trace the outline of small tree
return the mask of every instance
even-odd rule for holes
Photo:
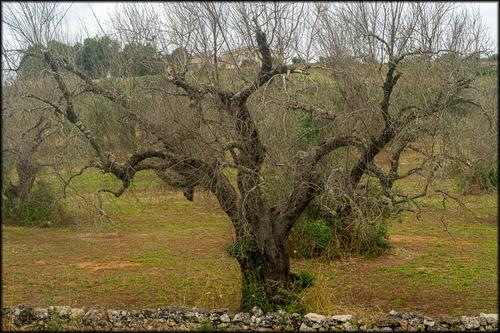
[[[112,72],[111,71],[113,61],[117,59],[119,49],[119,45],[108,37],[106,36],[99,38],[89,38],[85,39],[83,45],[77,44],[75,47],[77,51],[77,55],[76,64],[91,75],[93,79],[106,77],[107,74]]]
[[[127,69],[124,75],[140,76],[158,74],[160,70],[160,65],[162,61],[154,45],[150,44],[141,44],[131,43],[126,45],[120,53],[122,67],[124,64]]]
[[[318,51],[326,61],[321,64],[335,81],[338,88],[338,99],[334,105],[335,117],[331,129],[338,133],[354,133],[363,144],[357,147],[357,152],[348,150],[344,165],[339,165],[329,177],[323,197],[328,215],[340,222],[342,241],[348,249],[353,245],[353,235],[361,227],[373,224],[376,217],[386,207],[396,214],[404,210],[419,211],[418,203],[414,200],[426,195],[438,171],[449,156],[433,148],[453,124],[464,115],[462,110],[479,108],[472,92],[478,73],[479,55],[487,50],[481,38],[484,29],[477,14],[458,10],[451,4],[394,3],[388,4],[364,4],[358,3],[316,7],[319,16]],[[398,181],[408,177],[420,177],[421,183],[420,190],[409,193],[400,190],[395,185]],[[404,172],[400,171],[400,158],[407,152],[418,153],[420,165]],[[378,187],[376,196],[383,200],[367,200],[374,178]],[[388,156],[389,166],[380,166],[383,155]],[[321,114],[324,110],[308,107],[309,111]],[[425,147],[419,147],[418,142],[426,142]]]
[[[32,195],[33,187],[42,167],[52,164],[53,161],[43,158],[47,151],[55,151],[50,139],[58,133],[57,120],[51,108],[47,108],[47,104],[26,98],[36,92],[38,97],[48,93],[50,83],[47,79],[49,67],[40,57],[42,50],[50,49],[54,54],[73,60],[73,48],[67,44],[56,41],[61,35],[58,27],[64,16],[65,9],[59,4],[47,3],[36,5],[20,3],[13,5],[5,6],[3,21],[11,32],[8,39],[3,45],[3,75],[12,72],[18,74],[11,81],[4,80],[2,87],[3,94],[2,101],[2,132],[3,136],[2,155],[12,161],[12,170],[5,169],[2,193],[8,199],[8,207],[14,211],[26,206]],[[22,52],[15,51],[11,52],[10,48],[17,49],[22,48]],[[19,61],[15,61],[17,53]]]
[[[188,63],[191,59],[192,58],[188,51],[184,48],[182,47],[176,47],[169,56],[170,60],[173,64],[177,64],[179,65]]]
[[[31,207],[39,203],[33,200],[33,191],[35,183],[43,167],[53,165],[54,161],[47,157],[47,152],[55,152],[54,139],[61,136],[57,126],[57,120],[54,116],[52,111],[43,104],[34,102],[16,93],[17,86],[3,86],[3,109],[2,116],[4,120],[2,128],[3,140],[2,154],[6,160],[6,164],[12,160],[11,168],[3,169],[4,185],[1,192],[7,200],[6,210],[10,219],[21,223],[26,217],[30,219],[37,218],[32,216],[27,216]],[[42,207],[47,214],[51,215],[50,207]],[[47,189],[45,193],[49,196],[53,194]],[[54,198],[47,197],[46,204]],[[37,93],[41,90],[38,86]],[[25,82],[20,85],[27,85]]]

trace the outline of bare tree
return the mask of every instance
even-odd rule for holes
[[[47,93],[47,82],[42,79],[33,84],[26,82],[3,82],[2,125],[3,141],[2,154],[11,156],[15,162],[15,168],[17,176],[17,184],[10,180],[4,192],[11,203],[26,203],[31,194],[34,183],[42,167],[50,165],[51,161],[44,158],[42,152],[54,149],[48,148],[50,140],[58,131],[58,121],[53,115],[52,109],[41,103],[28,99],[20,93],[31,94],[35,91],[39,93]],[[36,50],[48,45],[52,41],[62,36],[59,28],[68,8],[57,3],[43,3],[35,5],[28,3],[5,4],[2,22],[8,29],[2,46],[3,74],[16,73],[19,77],[19,70],[24,60],[31,56]],[[38,68],[38,73],[32,75],[36,80],[43,77],[44,68]]]
[[[60,36],[61,32],[58,28],[70,7],[63,8],[60,3],[43,3],[35,6],[30,3],[16,3],[4,6],[3,23],[10,29],[12,33],[10,37],[13,37],[20,47],[25,47],[31,45],[45,45],[50,41],[54,40]]]
[[[185,62],[182,67],[167,65],[151,86],[128,89],[110,86],[92,79],[69,60],[45,50],[41,56],[48,66],[60,96],[53,98],[33,95],[29,97],[43,103],[78,129],[93,151],[94,159],[89,165],[114,175],[123,183],[119,191],[103,190],[118,196],[124,192],[139,170],[152,169],[160,175],[174,175],[180,186],[189,189],[187,196],[192,198],[192,188],[199,187],[208,190],[215,196],[234,227],[235,239],[231,252],[237,258],[242,274],[242,309],[247,310],[254,305],[270,308],[286,305],[284,294],[296,287],[296,275],[290,272],[288,234],[309,203],[328,188],[335,193],[346,192],[351,199],[365,174],[379,178],[386,195],[396,204],[408,201],[408,196],[391,190],[395,181],[420,171],[419,167],[402,174],[398,169],[401,153],[418,138],[435,132],[435,117],[474,103],[465,94],[473,82],[475,57],[481,50],[467,29],[458,29],[455,12],[444,6],[394,3],[378,5],[364,4],[319,5],[314,12],[309,4],[285,3],[180,3],[162,5],[160,20],[165,31],[137,25],[128,26],[132,15],[151,15],[151,11],[123,11],[117,28],[127,30],[127,39],[136,34],[162,40],[161,44],[185,48],[200,61]],[[76,107],[88,94],[105,98],[115,104],[128,120],[139,125],[146,137],[128,157],[118,160],[97,140],[91,128],[85,124]],[[299,109],[329,123],[321,139],[305,147],[275,155],[268,139],[276,133],[263,131],[266,115],[276,110],[270,107],[269,100],[281,100],[283,115],[290,116]],[[297,99],[290,89],[292,75],[304,76],[309,66],[291,65],[289,61],[304,45],[311,50],[302,53],[322,55],[327,61],[326,67],[339,82],[330,100],[331,110],[316,106],[313,97],[305,102]],[[264,176],[284,158],[287,181],[280,197],[270,200],[265,189],[270,181]],[[354,163],[342,170],[334,169],[327,163],[332,153],[354,148]],[[238,61],[237,54],[243,47],[257,58],[256,65],[246,68]],[[376,165],[376,157],[390,147],[391,165],[388,172]],[[352,199],[338,206],[337,214],[347,219],[355,207]],[[465,12],[461,23],[476,27]],[[305,30],[316,43],[301,40]],[[423,77],[422,68],[427,68],[428,78]],[[428,153],[424,165],[433,159]],[[227,169],[236,171],[235,180]],[[405,79],[405,71],[413,75]]]
[[[2,154],[8,154],[12,156],[15,162],[15,168],[18,180],[16,185],[10,180],[8,187],[4,189],[7,197],[11,202],[17,201],[26,202],[29,198],[36,178],[43,164],[40,159],[39,152],[41,146],[47,138],[52,132],[51,113],[47,113],[47,108],[44,106],[36,106],[30,103],[24,107],[12,101],[7,101],[4,97],[3,104],[3,128],[2,128],[4,144],[2,150]]]
[[[21,50],[26,50],[31,47],[44,46],[51,41],[56,40],[63,40],[65,36],[64,32],[60,28],[66,14],[71,6],[67,6],[60,3],[41,3],[36,5],[20,2],[22,3],[6,3],[3,5],[2,20],[2,24],[5,29],[2,44],[2,60],[3,64],[2,69],[5,77],[10,77],[9,72],[16,72],[25,53],[19,52]]]
[[[355,193],[360,187],[364,175],[374,177],[380,181],[383,192],[394,206],[407,206],[399,209],[419,209],[414,200],[427,194],[428,189],[437,169],[441,167],[446,156],[434,148],[446,128],[451,126],[462,108],[478,108],[470,93],[478,73],[479,55],[487,51],[485,40],[476,37],[483,34],[483,27],[477,15],[458,8],[453,4],[437,3],[359,3],[337,4],[330,6],[318,5],[321,29],[318,33],[318,52],[326,60],[324,64],[339,86],[341,100],[336,103],[334,112],[337,131],[357,132],[358,139],[364,143],[358,154],[352,157],[353,168],[344,168],[343,182],[348,185],[344,190],[347,200],[336,201],[335,215],[345,222],[345,228],[352,226],[354,213],[355,220],[361,218],[354,208],[360,199]],[[394,188],[395,181],[412,176],[420,176],[424,185],[421,191],[410,195]],[[421,165],[406,172],[400,172],[400,158],[407,151],[413,151],[420,155]],[[378,165],[377,156],[389,154],[389,168],[383,168]],[[427,140],[429,150],[418,149],[415,143]]]

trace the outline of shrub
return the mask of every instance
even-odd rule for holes
[[[58,194],[54,186],[47,182],[39,179],[34,185],[32,192],[28,200],[24,202],[17,200],[5,202],[7,207],[6,217],[8,218],[17,224],[26,225],[46,227],[60,225],[64,221],[65,213],[64,207]]]
[[[308,258],[323,257],[327,259],[334,259],[348,253],[357,253],[365,255],[377,255],[390,248],[388,230],[385,219],[391,215],[392,209],[381,198],[376,188],[367,187],[365,194],[356,197],[357,209],[351,215],[342,219],[335,215],[335,204],[342,204],[329,200],[322,199],[323,205],[329,205],[328,209],[317,204],[316,200],[312,202],[291,231],[289,238],[292,254],[299,257]]]
[[[491,168],[487,173],[487,178],[486,176],[487,184],[493,188],[497,189],[498,187],[498,170],[495,166],[494,168]]]
[[[455,169],[453,173],[463,194],[472,194],[479,193],[498,188],[498,170],[496,166],[488,166],[485,164],[477,163],[470,167],[466,168],[464,167]]]
[[[381,254],[385,250],[389,249],[391,246],[388,239],[389,237],[388,230],[385,220],[380,222],[371,224],[361,224],[357,229],[355,234],[352,238],[352,243],[350,247],[351,252],[359,253],[370,256],[375,255]]]
[[[3,154],[2,159],[2,198],[1,205],[2,209],[1,211],[2,221],[9,217],[8,216],[9,206],[9,202],[7,198],[4,194],[7,189],[9,185],[10,176],[13,171],[15,167],[15,161],[13,157],[9,154]]]
[[[293,228],[289,237],[291,250],[294,255],[305,258],[313,258],[321,256],[333,257],[337,257],[337,249],[332,243],[332,228],[329,222],[325,218],[312,219],[306,216],[300,219]]]

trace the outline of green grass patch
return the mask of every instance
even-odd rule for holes
[[[173,253],[173,251],[166,249],[158,249],[158,250],[146,252],[141,253],[132,257],[133,261],[147,264],[155,266],[161,266],[169,264],[173,261],[170,257]]]

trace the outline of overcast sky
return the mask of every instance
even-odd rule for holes
[[[109,15],[113,13],[115,6],[118,2],[74,2],[67,16],[71,34],[80,35],[80,37],[87,37],[87,32],[82,32],[82,28],[85,24],[88,30],[88,34],[92,36],[99,33],[100,29],[93,14],[94,11],[96,17],[100,20],[103,27],[105,30],[105,22],[109,20]],[[462,2],[463,5],[470,6],[474,8],[479,8],[480,14],[487,27],[489,35],[494,44],[493,46],[496,53],[498,49],[498,2]]]
[[[88,36],[93,36],[100,33],[100,29],[95,17],[100,20],[102,27],[106,30],[106,22],[109,21],[109,16],[114,12],[115,6],[120,2],[73,2],[67,16],[67,21],[70,35],[75,36],[80,40]],[[487,27],[489,35],[494,44],[492,45],[496,53],[498,49],[498,2],[461,2],[461,4],[475,8],[479,8],[480,14]],[[87,30],[82,30],[85,25]]]
[[[494,43],[495,52],[498,52],[498,2],[474,2],[469,4],[475,7],[479,7],[480,13],[481,16],[488,29],[488,34],[489,32],[490,37]]]

